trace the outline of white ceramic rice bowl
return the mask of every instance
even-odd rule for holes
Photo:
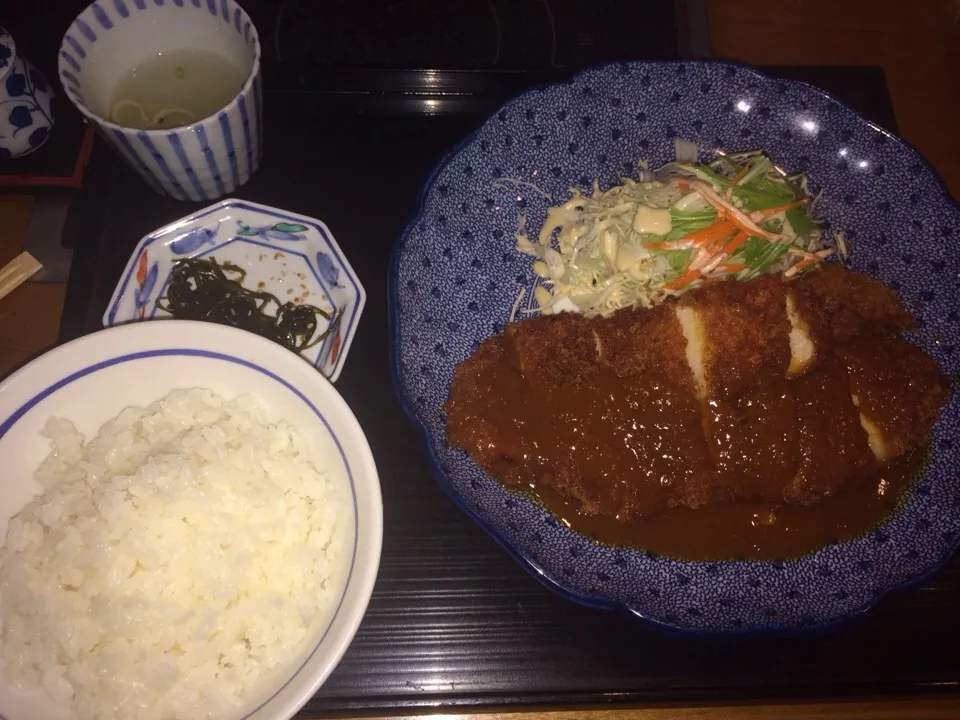
[[[8,522],[40,489],[33,479],[34,472],[49,450],[49,441],[39,434],[49,416],[70,418],[89,440],[103,424],[129,405],[147,406],[177,388],[204,387],[229,398],[249,392],[259,400],[271,421],[286,419],[311,446],[317,466],[344,474],[350,485],[355,513],[349,567],[331,619],[319,625],[299,658],[292,658],[273,687],[257,698],[242,717],[251,720],[283,720],[295,714],[333,671],[354,636],[368,604],[378,570],[382,540],[382,504],[378,475],[369,445],[353,413],[331,384],[309,365],[279,345],[242,330],[201,322],[171,321],[160,323],[136,323],[102,330],[49,351],[0,382],[0,541],[5,538]],[[40,692],[17,692],[0,680],[0,716],[6,720],[65,720],[75,715],[56,706]]]

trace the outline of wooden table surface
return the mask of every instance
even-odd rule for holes
[[[711,45],[716,56],[758,65],[881,65],[885,72],[901,135],[934,164],[955,199],[960,195],[960,0],[843,0],[708,0]],[[666,706],[628,709],[566,710],[547,707],[537,711],[423,715],[436,720],[714,720],[799,720],[804,717],[831,720],[901,719],[942,720],[960,718],[960,699],[897,699],[812,703],[691,706]],[[66,285],[58,283],[27,283],[0,301],[0,377],[56,341]],[[17,255],[30,215],[33,199],[28,195],[0,195],[0,267]],[[394,720],[410,717],[399,713]]]

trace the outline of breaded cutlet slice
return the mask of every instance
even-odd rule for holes
[[[489,470],[500,459],[513,460],[523,454],[520,446],[516,444],[514,434],[499,427],[491,421],[491,417],[509,417],[511,409],[506,400],[489,391],[489,375],[493,369],[503,367],[507,372],[511,366],[504,361],[509,358],[510,348],[508,340],[502,334],[489,338],[479,345],[469,357],[456,365],[447,400],[443,408],[447,416],[446,437],[449,444],[466,450],[479,466]]]
[[[797,471],[784,492],[783,501],[810,504],[855,484],[877,465],[861,423],[859,412],[849,395],[849,382],[845,366],[832,352],[824,351],[815,370],[790,380],[795,398],[796,425],[793,431],[798,444],[799,454]]]
[[[665,473],[653,482],[641,474],[624,480],[622,513],[624,517],[649,512],[648,494],[663,497],[667,506],[699,507],[715,499],[714,486],[710,480],[712,465],[704,434],[689,429],[701,427],[703,422],[702,406],[686,357],[687,342],[675,312],[675,302],[670,302],[647,309],[625,309],[597,322],[594,326],[602,351],[602,364],[606,372],[611,372],[627,394],[634,429],[623,433],[627,436],[637,428],[658,435],[656,446],[636,445],[636,452],[654,449],[654,457],[637,456],[648,474],[658,468]]]
[[[702,399],[732,396],[762,375],[781,378],[785,376],[790,362],[790,323],[787,316],[783,283],[778,276],[765,276],[748,282],[726,281],[697,289],[681,297],[676,310],[687,343],[686,356]]]
[[[844,342],[877,334],[894,334],[913,328],[913,319],[903,308],[896,293],[878,280],[833,263],[827,263],[785,284],[786,310],[791,327],[790,334],[791,357],[787,372],[787,377],[796,377],[812,370],[823,358],[828,346],[836,342]]]
[[[809,325],[798,309],[792,290],[788,285],[785,291],[785,307],[790,326],[789,340],[790,344],[790,359],[787,371],[787,377],[797,377],[809,372],[820,361],[822,353],[818,353],[818,349]]]
[[[887,461],[922,443],[937,417],[940,407],[950,393],[949,382],[932,358],[918,347],[895,335],[879,336],[837,346],[833,351],[846,366],[852,400],[859,413],[860,423],[867,435],[869,445],[878,460]]]
[[[529,318],[519,323],[510,323],[504,332],[513,342],[520,368],[532,383],[545,383],[552,386],[567,383],[577,383],[594,375],[599,370],[600,356],[600,347],[593,329],[598,320],[573,313],[561,313],[554,315],[541,315]]]
[[[702,405],[704,429],[714,466],[711,491],[715,497],[764,499],[776,502],[782,498],[799,465],[799,450],[796,440],[796,401],[789,387],[794,381],[769,375],[752,383],[735,396],[714,398]]]
[[[531,318],[509,326],[503,336],[515,354],[535,406],[541,408],[541,417],[521,418],[515,435],[525,437],[524,446],[536,463],[522,463],[538,475],[533,484],[546,484],[574,503],[586,516],[598,512],[600,507],[615,507],[617,516],[623,518],[653,513],[671,505],[700,505],[710,500],[704,477],[711,469],[703,435],[687,431],[701,422],[700,407],[685,359],[685,341],[672,308],[657,307],[646,310],[632,309],[619,312],[608,318],[582,316],[569,313]],[[656,443],[630,441],[636,432],[656,436]],[[470,402],[476,408],[490,403],[481,397]],[[486,434],[485,416],[476,425]],[[501,462],[495,466],[501,475],[507,469]],[[538,436],[545,423],[551,429]],[[529,391],[518,387],[518,397]]]
[[[556,423],[563,422],[555,405],[545,407],[541,400],[559,394],[566,396],[568,386],[541,384],[536,379],[544,374],[530,373],[534,381],[518,367],[514,339],[505,332],[484,340],[469,357],[456,366],[445,405],[447,442],[466,451],[477,465],[506,485],[526,489],[544,482],[563,496],[577,502],[581,510],[589,514],[596,511],[598,501],[617,489],[596,482],[596,478],[584,473],[572,457],[554,453],[538,462],[529,462],[539,439],[546,437],[552,440]],[[554,323],[533,323],[535,334],[529,339],[531,348],[541,347],[532,339],[541,337],[536,333],[556,331]],[[541,357],[544,373],[550,374],[551,359]],[[588,391],[589,387],[579,387],[580,392]]]
[[[675,388],[695,392],[694,380],[686,359],[687,341],[674,310],[674,303],[669,302],[647,309],[623,309],[606,318],[599,319],[593,327],[601,350],[601,362],[612,370],[618,377],[625,378],[648,373],[656,373],[660,379]]]
[[[934,421],[938,409],[948,391],[946,381],[933,359],[900,337],[900,333],[914,329],[914,318],[903,306],[897,293],[877,279],[832,263],[827,263],[787,284],[787,293],[794,307],[794,327],[802,327],[811,355],[817,357],[832,352],[846,365],[849,380],[851,401],[858,410],[860,423],[875,457],[881,461],[893,458],[922,441]]]
[[[817,268],[786,284],[796,315],[805,325],[814,344],[826,342],[844,343],[875,335],[893,335],[914,329],[913,317],[903,306],[897,293],[882,282],[865,274],[847,269],[835,263],[823,263]]]

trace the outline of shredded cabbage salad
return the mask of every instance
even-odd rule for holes
[[[808,191],[805,175],[788,176],[761,151],[736,154],[718,153],[713,163],[697,163],[697,147],[686,140],[676,141],[676,160],[652,173],[641,160],[639,180],[624,178],[620,184],[602,192],[596,180],[590,196],[573,189],[569,201],[550,208],[535,240],[529,239],[522,216],[516,237],[516,250],[536,258],[533,269],[541,279],[533,293],[542,313],[573,311],[587,315],[606,314],[627,306],[646,307],[703,284],[730,278],[746,280],[762,273],[782,272],[788,277],[807,270],[835,251],[824,245],[818,219],[813,215],[816,198]],[[834,237],[837,251],[847,254],[842,234]]]

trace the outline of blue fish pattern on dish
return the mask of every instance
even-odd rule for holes
[[[305,236],[300,234],[309,229],[307,226],[297,223],[281,222],[270,225],[258,226],[250,226],[238,219],[238,234],[245,236],[259,236],[267,239],[296,241],[305,240]]]
[[[219,224],[212,227],[199,227],[191,230],[179,236],[169,244],[171,251],[179,255],[190,254],[206,244],[211,244],[216,236],[219,228]]]
[[[134,297],[137,312],[142,316],[144,309],[150,300],[150,296],[156,283],[158,276],[158,263],[154,262],[150,267],[145,277],[141,286],[136,289]]]
[[[322,278],[335,287],[341,287],[339,281],[340,269],[336,266],[327,253],[321,251],[316,254],[316,261],[318,269]]]

